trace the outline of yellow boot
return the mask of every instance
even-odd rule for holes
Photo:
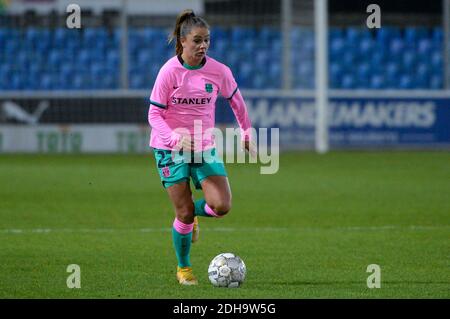
[[[197,285],[198,283],[197,279],[196,278],[193,274],[192,267],[179,267],[178,265],[177,270],[177,278],[178,282],[182,285]]]

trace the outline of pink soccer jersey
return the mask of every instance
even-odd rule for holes
[[[184,63],[180,56],[175,56],[166,62],[160,70],[154,85],[150,98],[150,105],[148,119],[152,128],[149,146],[160,149],[173,150],[181,137],[177,128],[188,132],[195,141],[197,146],[204,150],[214,147],[214,137],[209,134],[205,134],[206,130],[213,128],[215,124],[215,103],[219,94],[228,99],[241,129],[247,132],[251,125],[244,101],[231,71],[228,67],[212,58],[207,56],[199,66],[192,67]],[[194,120],[197,124],[201,123],[201,130],[195,129],[196,133],[201,132],[200,136],[194,136]]]

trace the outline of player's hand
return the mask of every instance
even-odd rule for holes
[[[257,156],[257,149],[256,145],[253,141],[245,140],[247,141],[242,141],[241,144],[242,149],[243,149],[249,153],[253,158],[256,158]]]
[[[185,150],[186,151],[190,151],[194,150],[194,142],[191,138],[190,136],[182,136],[178,144],[179,149]]]

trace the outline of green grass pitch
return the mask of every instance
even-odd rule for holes
[[[171,241],[172,207],[160,184],[152,155],[0,155],[0,298],[312,298],[450,298],[450,268],[450,154],[445,152],[332,152],[326,155],[303,152],[281,154],[279,173],[272,175],[259,175],[259,164],[226,164],[233,193],[233,207],[229,215],[222,219],[200,219],[201,234],[199,242],[192,246],[191,260],[200,285],[193,287],[180,287],[175,280],[176,261]],[[247,280],[240,289],[215,288],[208,282],[207,269],[210,259],[222,252],[233,252],[242,257],[247,266]],[[381,267],[381,289],[368,289],[366,267],[375,263]],[[69,289],[66,285],[69,264],[78,264],[81,270],[81,289]]]

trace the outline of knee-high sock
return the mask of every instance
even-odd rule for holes
[[[194,214],[195,216],[214,217],[219,218],[223,216],[219,215],[212,209],[207,205],[205,200],[203,199],[201,199],[194,202],[194,208],[195,206]]]
[[[174,247],[175,249],[179,267],[184,267],[191,266],[190,259],[190,252],[192,236],[193,224],[194,223],[188,224],[183,223],[176,218],[174,219],[172,233]]]

